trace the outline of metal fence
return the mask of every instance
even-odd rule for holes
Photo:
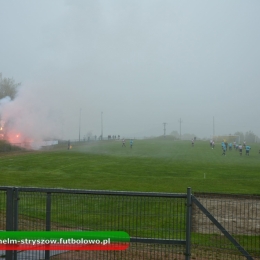
[[[23,259],[29,260],[46,259],[69,259],[73,260],[80,259],[121,259],[132,260],[169,259],[173,260],[190,259],[260,259],[260,200],[259,196],[245,197],[225,196],[214,194],[202,194],[192,195],[189,188],[185,194],[159,193],[99,191],[31,188],[0,187],[0,229],[10,231],[72,231],[76,230],[89,231],[126,231],[130,236],[130,247],[124,251],[25,251],[21,252],[13,251],[2,251],[0,254],[8,260]]]
[[[196,259],[260,259],[260,196],[254,195],[241,195],[205,193],[195,193],[193,197],[192,218],[192,252],[194,256],[199,257]],[[195,200],[197,200],[208,212],[203,211],[196,205]],[[242,249],[248,253],[248,257],[243,256]],[[231,240],[234,239],[237,243]],[[215,220],[211,221],[213,217]]]

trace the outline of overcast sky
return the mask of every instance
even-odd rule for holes
[[[17,130],[32,135],[52,136],[67,139],[77,139],[79,134],[80,109],[81,107],[81,137],[90,132],[94,135],[101,135],[101,112],[103,112],[103,135],[120,135],[126,137],[158,136],[163,134],[163,122],[167,123],[166,134],[180,129],[179,119],[182,120],[182,134],[189,133],[201,137],[211,137],[213,133],[213,116],[215,123],[215,135],[232,134],[237,131],[252,131],[260,137],[260,107],[260,0],[203,0],[190,1],[180,0],[47,0],[42,1],[28,0],[0,0],[0,72],[6,77],[22,83],[17,97],[14,101],[0,105],[0,111],[5,121],[11,117]]]

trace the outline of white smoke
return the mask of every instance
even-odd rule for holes
[[[58,112],[51,108],[51,104],[47,101],[45,96],[38,95],[39,93],[36,88],[28,87],[29,86],[20,88],[16,98],[12,101],[9,96],[0,100],[0,109],[1,121],[4,122],[5,138],[12,143],[31,143],[31,147],[36,148],[40,148],[32,143],[40,143],[45,140],[59,139],[61,136],[61,119],[62,117]]]
[[[0,108],[3,104],[4,105],[10,102],[11,100],[12,99],[8,96],[5,97],[1,99],[0,100]]]

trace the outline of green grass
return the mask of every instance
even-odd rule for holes
[[[74,144],[72,150],[67,150],[67,146],[59,145],[48,151],[0,153],[0,186],[44,187],[80,189],[139,191],[185,193],[188,186],[197,192],[214,192],[244,194],[260,194],[260,157],[258,144],[252,144],[250,156],[240,156],[238,151],[227,151],[226,156],[222,156],[221,144],[217,144],[215,149],[210,149],[209,142],[197,141],[193,148],[190,141],[176,141],[170,138],[160,138],[149,140],[135,140],[132,150],[127,142],[127,148],[121,147],[121,142],[116,140],[88,143]],[[84,198],[75,198],[71,194],[70,199],[66,198],[62,204],[58,201],[52,204],[52,221],[71,228],[78,224],[83,228],[99,229],[100,223],[113,229],[133,226],[148,227],[137,231],[126,230],[130,235],[150,237],[159,224],[161,229],[157,236],[164,237],[170,227],[171,232],[175,229],[184,230],[184,218],[177,216],[173,216],[178,205],[168,205],[165,201],[160,210],[165,213],[163,219],[158,220],[156,207],[149,208],[151,214],[143,220],[139,216],[133,217],[132,211],[136,206],[146,212],[147,202],[136,200],[132,209],[130,203],[122,200],[115,203],[106,198],[90,199],[89,201]],[[21,197],[19,209],[24,218],[30,217],[30,223],[36,219],[45,219],[45,197],[36,197],[37,205],[30,199],[31,194],[24,194],[25,198]],[[223,248],[226,243],[221,240],[219,235],[193,233],[193,242],[206,248],[214,247]],[[237,235],[236,239],[243,244],[259,245],[259,236],[247,236]],[[185,208],[178,208],[178,212],[184,215]],[[105,208],[103,216],[99,211],[100,206]],[[82,212],[75,216],[76,208],[80,208]],[[167,233],[170,238],[175,238],[176,234],[172,233]],[[109,217],[108,218],[107,212],[116,212]],[[180,238],[184,238],[184,233],[180,233]],[[123,218],[120,214],[125,214]],[[40,224],[36,222],[36,226]]]
[[[0,177],[2,186],[58,187],[65,188],[82,189],[148,191],[157,192],[186,192],[186,187],[192,187],[193,191],[251,194],[260,194],[260,156],[257,143],[251,146],[250,156],[240,155],[238,151],[227,151],[226,156],[222,156],[221,145],[217,144],[215,149],[211,149],[208,142],[197,141],[193,148],[190,141],[175,141],[167,137],[166,139],[140,140],[135,140],[132,150],[127,143],[127,148],[121,147],[121,141],[107,141],[91,143],[85,143],[73,146],[72,150],[67,150],[66,146],[62,146],[50,151],[27,153],[20,152],[16,153],[0,153]]]

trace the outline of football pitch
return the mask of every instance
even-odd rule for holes
[[[143,140],[135,140],[131,150],[128,139],[126,143],[126,147],[122,147],[121,140],[86,142],[72,144],[72,150],[67,150],[67,144],[54,146],[51,150],[31,152],[0,153],[0,186],[42,187],[61,188],[103,190],[134,191],[161,192],[185,193],[187,187],[191,187],[193,192],[213,192],[243,194],[260,194],[260,163],[259,144],[251,144],[250,156],[246,156],[244,149],[241,157],[238,150],[226,151],[226,156],[222,155],[221,143],[217,143],[214,149],[211,149],[208,141],[196,141],[193,148],[190,141],[177,141],[170,138],[156,138]]]

